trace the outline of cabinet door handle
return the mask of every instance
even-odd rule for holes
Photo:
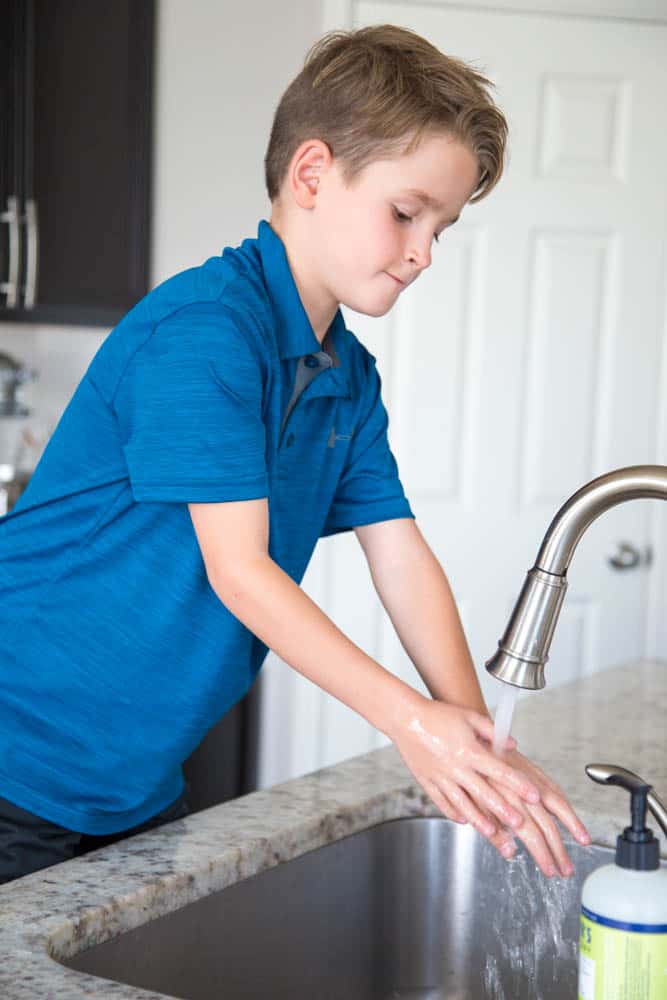
[[[18,303],[18,293],[20,246],[19,211],[18,200],[17,196],[7,196],[7,209],[0,214],[0,221],[9,224],[9,257],[8,280],[0,283],[0,293],[7,295],[5,306],[10,309],[16,308]]]
[[[36,299],[37,287],[39,242],[37,204],[33,199],[27,199],[25,206],[25,217],[27,243],[26,250],[26,277],[24,293],[24,309],[34,309]]]

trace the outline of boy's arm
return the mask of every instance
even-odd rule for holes
[[[523,821],[520,812],[506,803],[503,787],[535,802],[540,796],[530,779],[493,755],[488,748],[494,729],[489,719],[471,710],[428,699],[389,672],[346,637],[296,583],[271,558],[268,552],[269,522],[266,498],[235,502],[188,505],[212,589],[230,612],[289,665],[368,720],[395,743],[405,762],[437,806],[450,816],[462,816],[488,837],[497,832],[496,821],[515,826]],[[500,784],[492,788],[489,778],[495,778]]]
[[[488,714],[454,599],[447,579],[438,561],[412,518],[404,518],[357,527],[355,532],[367,559],[375,588],[407,653],[434,699],[475,709],[484,714]]]
[[[452,593],[443,569],[412,519],[397,519],[354,528],[366,556],[375,588],[394,626],[403,646],[434,698],[488,714]],[[553,861],[557,861],[563,874],[571,874],[571,866],[551,814],[556,815],[581,843],[589,843],[590,838],[559,787],[526,758],[513,749],[504,756],[530,777],[541,790],[541,802],[535,806],[522,802],[508,792],[508,797],[527,819],[517,834],[524,841],[543,871],[554,874]],[[502,852],[508,845],[502,831],[490,839]]]

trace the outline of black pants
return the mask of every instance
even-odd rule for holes
[[[130,829],[109,835],[91,835],[79,833],[59,826],[20,808],[0,797],[0,884],[103,847],[123,839],[184,817],[189,811],[185,793],[171,805],[145,822]]]

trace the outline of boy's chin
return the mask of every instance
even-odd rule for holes
[[[382,302],[374,301],[357,301],[349,300],[341,303],[353,311],[363,315],[378,318],[387,314],[395,303],[395,301],[386,301]]]

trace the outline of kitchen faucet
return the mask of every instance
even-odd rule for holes
[[[553,519],[544,538],[534,566],[529,571],[495,655],[486,662],[486,669],[496,678],[521,688],[535,690],[545,687],[544,669],[553,635],[567,587],[566,573],[577,544],[590,524],[601,514],[610,508],[625,501],[642,498],[667,499],[667,466],[639,465],[619,469],[598,477],[582,487],[565,502]]]

